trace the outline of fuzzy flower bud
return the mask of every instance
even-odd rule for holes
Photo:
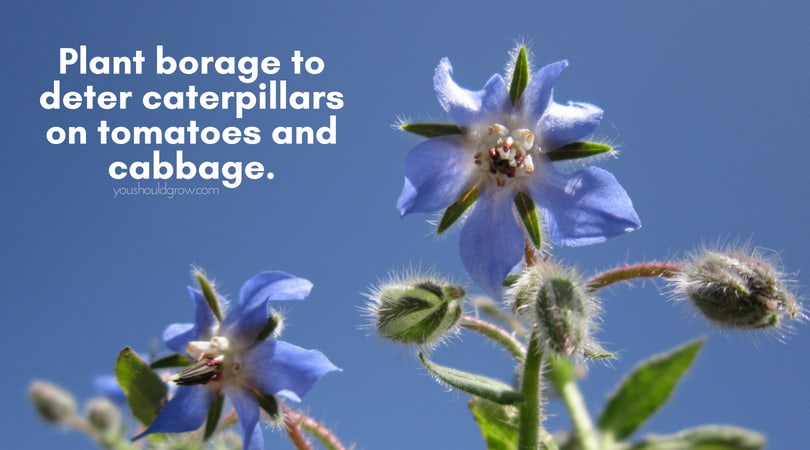
[[[76,417],[77,409],[77,404],[72,394],[53,384],[42,381],[34,381],[29,388],[29,396],[35,408],[42,418],[49,423],[62,425],[67,423]]]
[[[454,330],[462,314],[462,304],[465,293],[463,288],[433,276],[432,275],[407,277],[388,281],[373,289],[367,296],[371,301],[367,306],[368,315],[373,319],[373,325],[381,337],[401,343],[429,346],[436,344],[448,333]]]
[[[583,282],[573,269],[567,269],[552,263],[541,263],[523,270],[514,285],[507,291],[507,295],[516,313],[534,325],[545,340],[545,347],[552,352],[564,356],[584,356],[601,355],[605,353],[591,336],[596,328],[594,322],[599,309],[597,302],[588,293]]]
[[[86,412],[87,423],[105,439],[114,437],[121,431],[122,419],[122,415],[120,409],[109,400],[103,397],[100,397],[90,400],[87,405]]]
[[[681,272],[674,280],[675,293],[690,299],[693,303],[708,320],[723,327],[750,329],[777,327],[786,319],[803,318],[802,308],[792,293],[787,289],[779,271],[758,252],[729,251],[725,252],[711,251],[703,251],[692,256],[690,261],[686,262]]]

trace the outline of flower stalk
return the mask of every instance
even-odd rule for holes
[[[670,278],[678,274],[681,269],[681,265],[669,262],[654,262],[650,263],[643,263],[625,266],[606,271],[591,278],[587,283],[589,292],[593,292],[610,285],[616,283],[644,277],[651,278],[659,277]]]
[[[577,439],[583,450],[595,450],[599,448],[593,422],[585,405],[584,398],[577,384],[572,364],[569,360],[563,358],[549,357],[548,362],[549,366],[548,377],[561,397],[571,417]]]
[[[305,437],[299,425],[298,421],[294,420],[289,414],[291,412],[285,405],[284,410],[284,422],[286,433],[297,450],[314,450],[311,444]]]
[[[489,322],[475,317],[467,316],[463,316],[460,323],[462,327],[479,333],[489,338],[503,346],[516,360],[521,360],[525,357],[526,351],[522,343],[518,341],[508,332],[502,328]]]
[[[345,447],[335,434],[321,423],[302,413],[286,409],[285,414],[285,419],[294,422],[304,431],[316,438],[322,445],[329,450],[345,450]]]
[[[523,400],[520,407],[518,437],[518,450],[537,450],[542,427],[541,420],[540,396],[541,368],[543,359],[542,344],[538,334],[535,330],[530,338],[524,363],[522,382],[522,390]]]

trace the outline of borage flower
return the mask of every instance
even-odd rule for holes
[[[196,306],[195,322],[191,324],[172,324],[164,332],[163,338],[168,348],[181,353],[187,353],[195,362],[177,375],[173,380],[179,385],[175,394],[148,428],[134,440],[151,433],[166,432],[185,432],[195,430],[204,423],[212,403],[224,394],[235,408],[243,434],[243,448],[248,449],[262,449],[263,439],[259,424],[260,404],[275,395],[297,402],[305,395],[319,378],[330,371],[339,370],[318,350],[306,350],[286,342],[274,339],[281,317],[268,311],[268,300],[303,300],[313,287],[309,281],[281,272],[262,272],[248,280],[241,288],[238,302],[232,305],[223,320],[219,300],[207,280],[198,274],[204,292],[189,287],[189,293]]]
[[[561,61],[542,67],[530,79],[525,49],[521,47],[516,56],[511,86],[498,74],[492,76],[481,91],[470,91],[457,85],[452,77],[452,66],[447,58],[442,59],[435,71],[434,86],[439,102],[456,124],[403,124],[402,129],[431,138],[410,151],[405,162],[405,184],[397,205],[402,215],[417,212],[434,212],[446,209],[437,229],[440,234],[475,203],[461,231],[460,242],[461,259],[471,278],[490,295],[500,299],[504,277],[522,258],[526,244],[541,248],[541,225],[537,212],[538,207],[551,241],[557,245],[576,246],[596,243],[640,227],[640,221],[627,194],[612,174],[600,168],[590,167],[569,174],[555,169],[553,161],[589,156],[611,150],[607,145],[578,141],[593,132],[602,119],[602,109],[590,104],[574,102],[559,104],[552,99],[552,86],[568,63]]]

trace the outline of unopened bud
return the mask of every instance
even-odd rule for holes
[[[400,343],[430,346],[438,342],[448,333],[454,330],[462,314],[462,303],[465,292],[462,287],[450,284],[446,281],[429,276],[423,277],[418,276],[407,279],[392,280],[373,289],[368,296],[371,301],[367,306],[368,311],[380,336]]]
[[[71,393],[53,384],[42,381],[34,381],[29,388],[29,396],[36,410],[45,421],[55,424],[65,424],[76,417],[77,409],[76,401]]]
[[[693,256],[684,266],[680,274],[674,278],[675,292],[689,298],[707,319],[723,327],[755,329],[779,326],[784,320],[803,317],[802,307],[791,292],[787,289],[779,271],[757,251],[751,254],[735,251],[723,252],[705,251]]]
[[[564,268],[552,263],[541,263],[524,270],[515,283],[507,292],[507,296],[517,314],[532,323],[545,341],[545,347],[553,353],[566,356],[586,356],[605,353],[592,336],[595,329],[594,321],[599,308],[594,298],[588,294],[582,281],[574,270]]]
[[[100,397],[92,399],[87,403],[86,414],[87,421],[93,429],[97,431],[99,435],[105,438],[111,438],[117,435],[121,431],[122,419],[122,415],[120,409],[107,398]]]

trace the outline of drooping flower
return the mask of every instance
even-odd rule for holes
[[[191,324],[172,324],[164,332],[163,338],[168,348],[181,353],[186,353],[196,362],[175,377],[178,387],[175,394],[145,431],[134,439],[151,433],[166,432],[185,432],[195,430],[205,422],[210,405],[221,394],[228,398],[236,410],[243,435],[244,449],[262,449],[263,439],[259,423],[260,399],[269,396],[279,396],[298,403],[319,378],[328,372],[339,370],[324,354],[316,350],[307,350],[275,338],[271,331],[277,324],[277,317],[269,313],[268,304],[269,300],[301,300],[307,297],[312,287],[309,281],[278,271],[261,273],[251,278],[242,286],[238,300],[221,318],[219,298],[212,305],[209,300],[217,294],[189,288],[189,293],[196,307],[195,323]]]
[[[421,273],[412,270],[396,275],[391,275],[389,279],[372,288],[367,295],[369,302],[366,306],[366,312],[372,322],[370,326],[376,330],[380,337],[403,344],[414,344],[426,350],[436,346],[456,331],[463,312],[463,304],[465,293],[464,288],[431,272]]]
[[[779,265],[771,254],[760,249],[751,250],[745,245],[718,249],[702,249],[690,255],[680,272],[672,278],[673,292],[676,299],[689,299],[707,320],[721,327],[732,329],[768,329],[772,330],[789,329],[789,320],[804,320],[806,316],[801,303],[791,288],[791,284],[779,269]]]
[[[525,49],[521,48],[517,56],[511,86],[498,74],[492,76],[481,91],[471,91],[460,87],[452,78],[452,67],[448,59],[442,59],[435,71],[434,88],[439,102],[456,125],[404,124],[401,128],[431,138],[409,151],[405,163],[405,184],[397,204],[402,215],[418,212],[446,211],[438,228],[440,233],[472,206],[460,236],[461,259],[472,280],[493,297],[501,298],[504,276],[521,261],[527,241],[537,248],[541,247],[539,209],[551,241],[557,245],[576,246],[597,243],[640,227],[640,221],[627,194],[612,174],[600,168],[590,167],[569,174],[555,168],[554,161],[583,157],[610,150],[610,146],[578,141],[594,131],[602,117],[602,110],[594,105],[576,102],[555,103],[551,87],[568,63],[561,61],[542,67],[529,80]]]
[[[506,293],[507,299],[518,316],[523,318],[538,332],[546,350],[557,356],[581,358],[586,357],[607,357],[611,355],[603,350],[594,337],[600,306],[597,300],[588,290],[575,269],[550,261],[542,261],[523,270]]]

